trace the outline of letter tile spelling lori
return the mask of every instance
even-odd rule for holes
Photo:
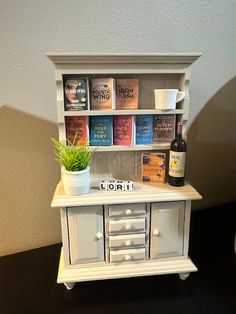
[[[102,180],[100,183],[100,190],[107,191],[133,191],[134,184],[132,181],[128,181],[118,180],[117,181],[113,180]]]

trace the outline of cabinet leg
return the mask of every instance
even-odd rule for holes
[[[188,272],[184,273],[179,273],[179,276],[181,280],[185,280],[189,277],[190,273]]]
[[[65,282],[64,284],[68,290],[74,289],[72,288],[75,286],[75,282]]]

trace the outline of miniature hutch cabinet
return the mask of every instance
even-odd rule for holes
[[[72,289],[76,282],[104,279],[176,273],[183,279],[187,278],[189,273],[198,270],[188,256],[189,231],[190,223],[191,201],[201,199],[200,195],[188,182],[182,187],[172,187],[167,184],[151,184],[140,182],[141,152],[159,151],[168,153],[171,143],[160,143],[158,144],[123,146],[99,146],[94,154],[90,173],[93,179],[89,193],[81,196],[69,196],[65,195],[61,181],[57,186],[52,202],[52,207],[58,207],[61,211],[62,239],[63,245],[61,253],[57,283],[64,283],[68,289]],[[171,114],[176,115],[176,121],[183,121],[185,138],[186,123],[188,118],[189,106],[189,95],[190,67],[193,62],[199,58],[200,54],[81,54],[73,53],[69,54],[53,53],[47,55],[55,66],[56,75],[59,140],[65,140],[66,136],[65,127],[65,117],[70,116],[129,115],[140,115]],[[137,78],[139,82],[139,99],[138,110],[121,110],[99,111],[95,110],[73,111],[65,111],[63,95],[63,76],[68,74],[91,78],[98,77],[127,78]],[[168,111],[155,110],[153,90],[158,88],[173,88],[185,91],[185,99],[178,103],[176,109]],[[99,191],[99,181],[106,177],[111,177],[123,180],[131,180],[135,182],[133,191]]]

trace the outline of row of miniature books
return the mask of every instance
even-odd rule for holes
[[[137,79],[125,79],[103,78],[95,78],[89,79],[88,77],[84,77],[72,75],[64,75],[63,78],[64,104],[64,108],[66,111],[95,110],[111,110],[115,109],[124,110],[138,110],[138,94],[139,92]]]
[[[159,143],[169,143],[174,139],[175,135],[176,115],[170,114],[163,115],[126,115],[104,116],[65,116],[65,122],[66,138],[71,143],[78,143],[81,145],[89,144],[91,146],[105,146],[118,145],[123,146],[152,144]]]

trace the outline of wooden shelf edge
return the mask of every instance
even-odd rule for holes
[[[150,202],[182,201],[193,200],[199,200],[203,198],[191,185],[187,184],[183,187],[180,188],[172,187],[167,184],[156,185],[151,185],[143,184],[140,182],[136,182],[137,188],[133,191],[126,191],[122,192],[112,191],[102,191],[98,190],[98,183],[93,183],[90,191],[88,194],[77,196],[71,196],[65,195],[63,188],[61,181],[57,186],[52,200],[51,207],[56,208],[60,207],[81,206],[85,206],[100,205],[129,203]]]
[[[107,64],[111,63],[118,64],[122,64],[126,63],[131,64],[141,64],[145,63],[156,64],[154,63],[160,64],[164,63],[177,64],[185,64],[189,65],[195,62],[201,55],[201,53],[137,53],[103,53],[99,52],[93,53],[82,53],[76,52],[72,53],[62,52],[49,52],[45,55],[55,64],[59,64],[62,63],[66,64],[71,63],[96,63]]]
[[[106,263],[108,264],[101,263],[101,266],[98,265],[84,268],[65,268],[64,263],[64,259],[63,248],[62,246],[57,280],[58,283],[77,282],[97,280],[123,278],[155,275],[172,274],[176,273],[178,274],[192,272],[196,272],[197,268],[188,256],[188,258],[179,257],[173,257],[172,259],[163,261],[159,260],[150,260],[133,262],[125,263]]]
[[[139,151],[158,150],[166,150],[170,149],[170,143],[161,143],[157,144],[151,144],[141,145],[123,146],[116,145],[108,146],[90,146],[89,150],[91,151],[95,150],[95,152],[105,152],[124,151]]]
[[[93,110],[69,111],[65,111],[61,112],[63,116],[93,116],[110,115],[114,116],[115,115],[156,115],[175,114],[183,114],[185,110],[181,109],[166,110],[148,109],[126,110],[119,110],[113,109],[115,110]]]

